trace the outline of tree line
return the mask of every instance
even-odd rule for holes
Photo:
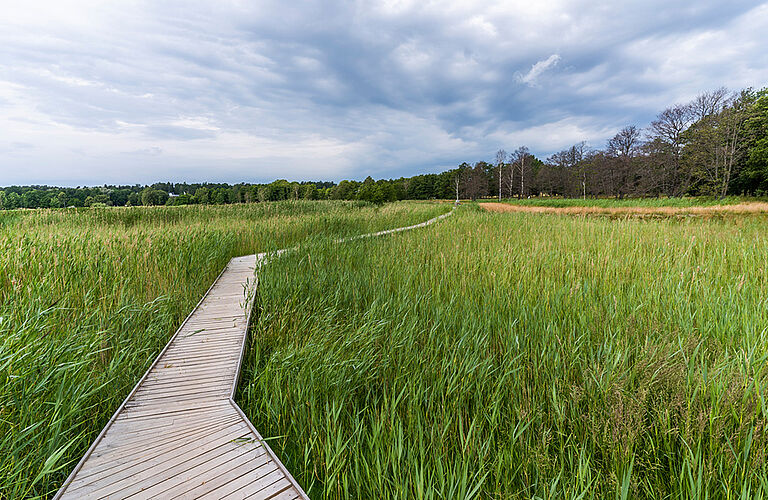
[[[472,176],[477,177],[486,166],[464,174],[463,183],[468,197],[494,195],[503,196],[556,195],[567,197],[605,196],[612,197],[685,196],[768,195],[768,89],[731,92],[724,88],[698,94],[690,103],[678,104],[665,108],[644,130],[631,123],[617,132],[602,149],[591,148],[583,141],[552,155],[543,162],[530,155],[524,146],[509,156],[503,149],[497,152],[493,177],[478,187],[473,185]]]
[[[91,187],[12,186],[0,189],[0,209],[112,206],[214,204],[223,204],[281,200],[293,198],[320,199],[327,197],[327,191],[336,184],[332,182],[289,182],[285,180],[278,180],[268,184],[186,183],[157,183],[150,185],[129,185],[125,186],[109,185]]]
[[[591,148],[584,140],[541,161],[523,145],[510,153],[500,148],[492,162],[462,163],[456,168],[436,174],[424,174],[406,178],[374,180],[369,176],[364,181],[344,180],[340,182],[293,182],[278,180],[267,184],[187,183],[159,183],[144,185],[64,188],[45,186],[12,186],[0,189],[0,209],[70,207],[249,203],[293,199],[316,199],[361,200],[378,203],[407,199],[430,199],[499,197],[503,198],[539,195],[571,197],[633,197],[697,195],[722,196],[733,194],[768,196],[768,87],[758,91],[751,89],[733,92],[720,88],[699,95],[689,103],[673,105],[664,110],[644,129],[632,124],[621,129],[601,148]]]
[[[449,198],[453,195],[452,180],[457,170],[452,170],[439,174],[418,175],[413,177],[385,180],[374,180],[369,176],[364,181],[344,180],[338,183],[327,181],[290,182],[286,180],[277,180],[267,184],[249,184],[205,183],[197,184],[164,182],[146,185],[83,187],[17,186],[0,188],[0,209],[120,206],[139,206],[246,203],[298,199],[321,200],[363,200],[378,204],[405,199],[424,199]],[[458,170],[469,167],[465,162]]]

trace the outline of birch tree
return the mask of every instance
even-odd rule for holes
[[[499,171],[498,198],[500,202],[502,198],[502,175],[503,167],[506,161],[507,155],[506,150],[501,149],[496,152],[496,164]]]
[[[684,133],[692,123],[693,113],[690,105],[676,105],[663,110],[651,124],[651,139],[655,139],[663,143],[667,146],[670,153],[672,186],[670,187],[672,195],[683,195],[690,183],[690,174],[682,171],[681,159],[684,145]]]
[[[521,199],[524,196],[525,190],[525,181],[526,163],[528,159],[529,153],[529,149],[525,146],[521,146],[514,152],[513,156],[515,164],[519,164],[520,172],[520,190],[519,195]],[[511,177],[511,181],[513,180]],[[514,163],[513,168],[514,170]]]

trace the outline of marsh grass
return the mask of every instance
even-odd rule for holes
[[[768,219],[762,216],[649,220],[486,213],[465,205],[454,216],[422,230],[336,245],[324,239],[273,261],[261,270],[256,321],[250,338],[238,402],[300,482],[313,498],[763,498],[768,490],[766,424],[768,417]]]
[[[119,208],[45,210],[0,212],[0,498],[47,497],[55,491],[124,398],[231,257],[290,246],[303,241],[353,235],[415,223],[447,211],[447,207],[433,204],[399,203],[379,208],[358,202],[283,202],[219,207]]]

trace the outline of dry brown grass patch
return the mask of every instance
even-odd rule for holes
[[[696,206],[692,207],[559,207],[527,206],[493,202],[478,204],[486,211],[502,213],[531,213],[577,215],[629,216],[653,216],[664,217],[694,215],[701,216],[725,214],[755,214],[768,213],[768,202],[747,202],[729,205]]]

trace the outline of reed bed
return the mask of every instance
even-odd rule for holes
[[[337,245],[323,239],[272,261],[261,270],[259,295],[238,398],[242,407],[312,498],[765,498],[768,491],[766,422],[768,418],[768,218],[761,216],[649,220],[489,213],[465,205],[452,217],[426,229]]]
[[[0,498],[30,498],[51,496],[145,370],[231,257],[280,248],[311,240],[325,240],[420,222],[449,210],[444,204],[398,203],[381,207],[355,202],[282,202],[208,207],[114,208],[45,210],[0,212],[0,458]]]

